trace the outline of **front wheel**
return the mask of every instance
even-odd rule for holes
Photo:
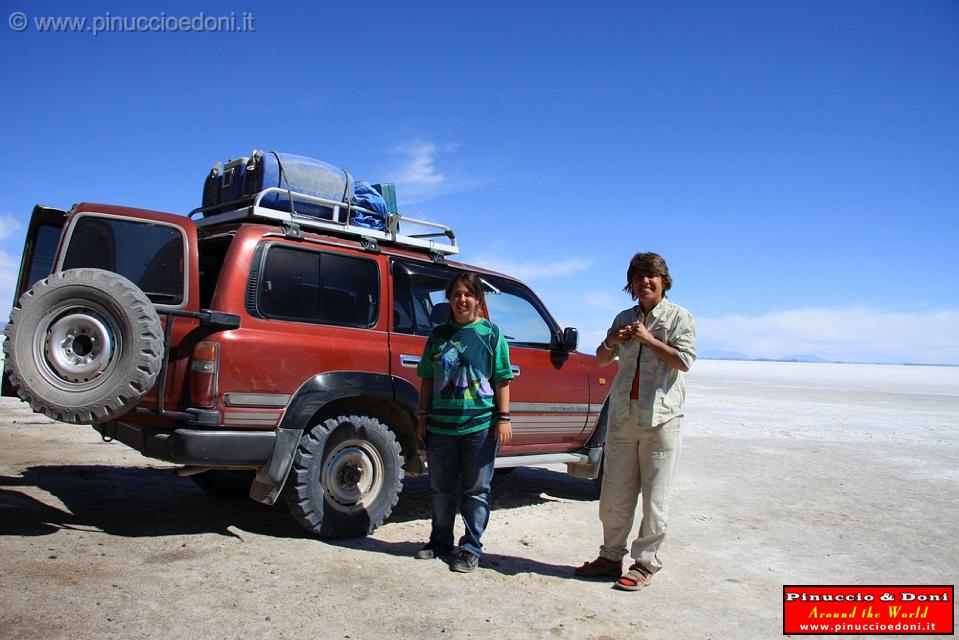
[[[336,538],[364,536],[370,533],[387,518],[398,501],[403,475],[401,449],[393,433],[378,419],[363,415],[350,415],[330,418],[316,425],[303,436],[295,456],[286,493],[286,501],[293,516],[308,530],[322,537]]]

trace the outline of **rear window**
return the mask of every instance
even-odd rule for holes
[[[104,269],[124,276],[138,286],[156,305],[182,306],[184,298],[184,268],[185,240],[180,228],[141,220],[136,221],[89,215],[84,215],[77,218],[70,236],[68,248],[60,270],[85,267]]]

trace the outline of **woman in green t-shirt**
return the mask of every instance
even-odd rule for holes
[[[498,328],[480,315],[485,304],[482,282],[474,272],[461,272],[445,288],[451,308],[451,319],[433,328],[416,373],[421,378],[420,407],[417,416],[417,436],[426,442],[432,494],[432,529],[429,542],[415,554],[418,559],[446,558],[452,553],[457,497],[461,496],[461,513],[466,531],[459,541],[458,552],[450,565],[452,570],[467,573],[475,569],[482,551],[481,537],[488,523],[490,511],[490,488],[497,447],[509,443],[512,437],[509,409],[509,381],[512,377],[507,344]]]

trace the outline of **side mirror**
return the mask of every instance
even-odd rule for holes
[[[563,329],[562,347],[565,352],[575,352],[578,345],[578,329],[572,327],[568,327]]]

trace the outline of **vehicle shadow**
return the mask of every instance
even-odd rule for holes
[[[51,465],[26,468],[20,476],[0,476],[0,535],[47,535],[64,528],[96,528],[109,534],[130,537],[145,537],[207,533],[236,536],[231,528],[267,536],[295,538],[310,537],[289,514],[282,500],[272,507],[245,498],[227,499],[210,496],[187,478],[178,477],[170,468],[130,467],[103,465]],[[594,500],[591,482],[572,478],[562,473],[541,469],[524,468],[494,479],[493,510],[509,509],[566,500]],[[428,476],[404,480],[404,489],[387,523],[430,519],[431,511]],[[397,550],[397,555],[409,555],[418,547],[414,543],[412,549]],[[45,500],[30,488],[38,489],[55,498]]]
[[[300,528],[284,509],[266,506],[248,499],[220,499],[206,494],[188,479],[176,476],[172,469],[99,465],[31,466],[18,477],[0,476],[0,535],[45,535],[64,528],[95,528],[109,534],[127,537],[147,537],[204,533],[217,533],[227,536],[237,536],[229,528],[278,537],[304,537],[309,535]],[[49,494],[56,500],[39,499],[15,489],[33,487]]]

